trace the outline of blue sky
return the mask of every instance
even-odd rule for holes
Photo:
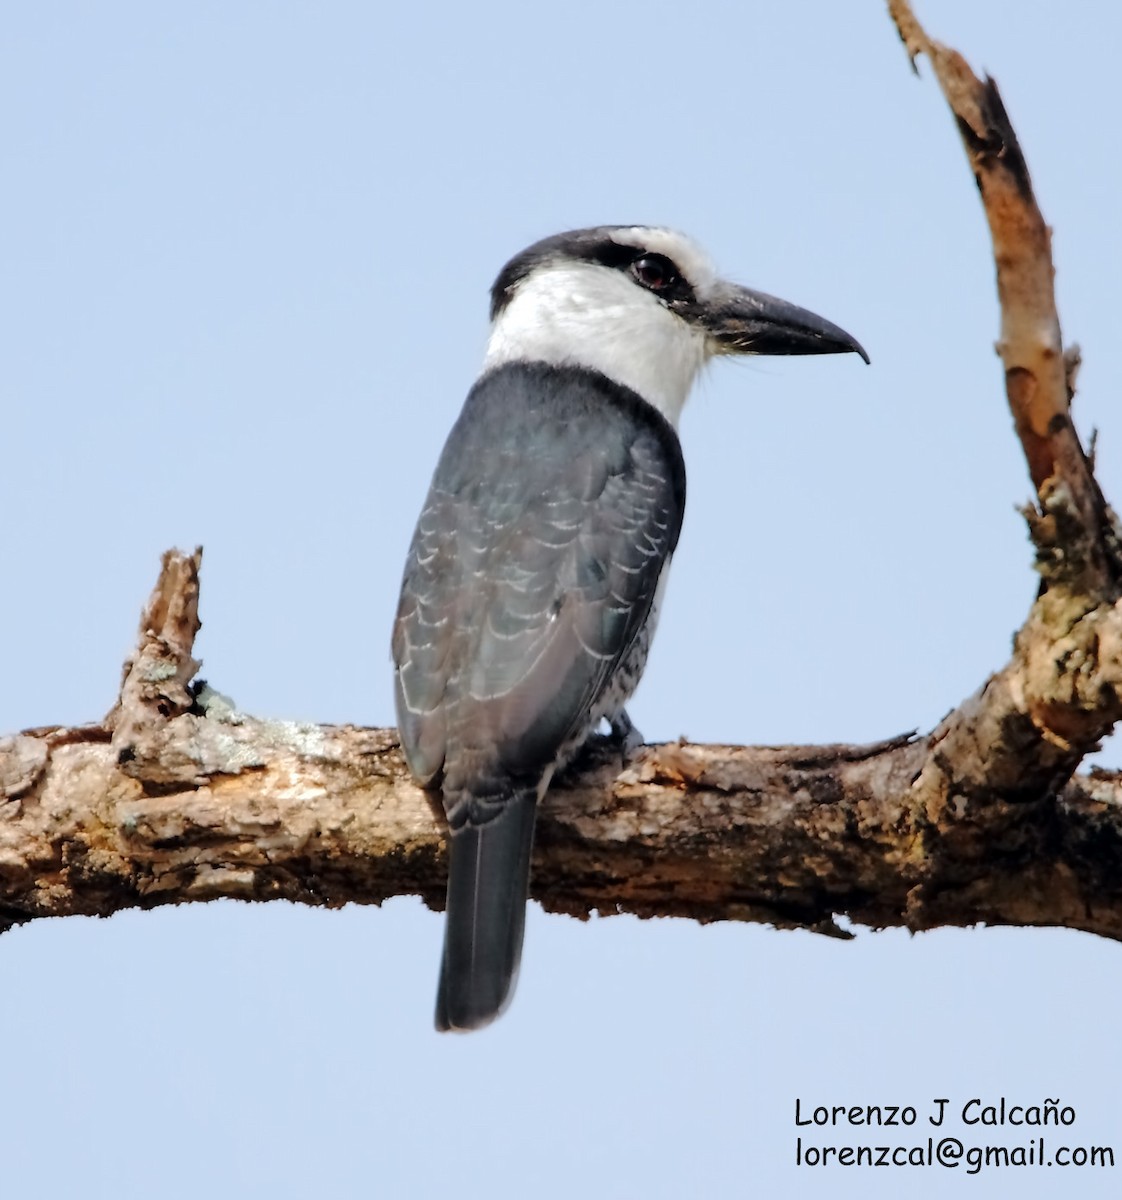
[[[682,419],[690,504],[650,666],[631,712],[647,738],[763,743],[869,740],[934,723],[1002,663],[1036,588],[1018,505],[1031,494],[992,348],[999,327],[985,224],[955,130],[925,64],[917,81],[881,7],[816,3],[417,5],[205,3],[174,7],[115,2],[12,6],[0,37],[2,506],[7,577],[0,598],[0,730],[100,718],[108,708],[163,548],[205,544],[200,649],[207,680],[257,715],[367,724],[392,722],[388,637],[404,553],[440,446],[481,361],[488,285],[506,258],[543,234],[603,222],[670,223],[698,237],[729,276],[820,312],[858,336],[873,357],[716,363]],[[977,1196],[1116,1196],[1122,1163],[1121,1051],[1108,1017],[1122,983],[1119,948],[1074,931],[864,932],[851,944],[761,927],[530,915],[519,995],[506,1018],[481,1035],[449,1040],[430,1030],[442,920],[406,898],[337,912],[226,903],[30,925],[0,938],[0,1027],[6,1030],[0,1137],[6,1195],[111,1195],[558,1196],[947,1196],[964,1171],[796,1169],[794,1104],[964,1102],[976,1096],[1074,1105],[1070,1145],[1115,1144],[1117,1171],[1027,1169],[972,1178]],[[1108,6],[946,0],[919,8],[931,31],[998,78],[1054,233],[1062,323],[1085,352],[1075,416],[1084,434],[1099,426],[1099,476],[1116,504],[1122,491],[1116,146],[1118,13]]]

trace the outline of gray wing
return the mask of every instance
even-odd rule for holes
[[[648,616],[663,567],[677,542],[684,508],[684,470],[676,436],[660,415],[632,394],[590,371],[514,363],[483,378],[473,391],[445,446],[409,552],[393,639],[399,725],[406,755],[417,778],[428,786],[445,774],[446,794],[495,776],[522,777],[540,773],[579,729]]]

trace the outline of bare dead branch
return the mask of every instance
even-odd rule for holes
[[[1005,666],[925,737],[898,737],[873,746],[744,748],[676,744],[646,747],[627,763],[605,745],[550,790],[539,825],[532,890],[546,907],[583,916],[593,911],[767,921],[840,935],[836,914],[867,925],[924,928],[977,922],[1067,926],[1122,938],[1122,776],[1100,773],[1073,780],[1078,764],[1122,715],[1122,614],[1117,527],[1069,419],[1076,358],[1064,353],[1053,299],[1050,242],[1015,135],[992,81],[977,81],[959,55],[927,39],[904,0],[889,3],[909,52],[930,57],[959,125],[990,222],[997,265],[1007,395],[1038,497],[1027,516],[1042,584]],[[114,709],[98,727],[32,730],[0,741],[0,928],[38,917],[228,897],[335,905],[415,892],[439,906],[443,890],[441,826],[404,767],[394,731],[257,721],[194,680],[201,555],[167,553]]]
[[[918,54],[927,56],[956,122],[979,189],[992,239],[1001,312],[1001,334],[997,348],[1004,364],[1007,397],[1032,480],[1042,501],[1065,488],[1084,532],[1080,569],[1093,572],[1091,583],[1098,594],[1116,599],[1122,568],[1118,522],[1106,504],[1069,416],[1079,351],[1069,358],[1064,352],[1054,294],[1050,230],[1037,206],[1026,162],[994,79],[979,80],[959,53],[928,37],[905,0],[889,0],[889,9],[914,65]]]
[[[1122,938],[1122,780],[1091,776],[1057,795],[1014,770],[1017,741],[985,724],[1007,718],[1015,674],[992,689],[1003,697],[1000,719],[984,694],[965,705],[958,720],[1002,750],[1008,777],[995,780],[992,761],[975,745],[945,758],[946,731],[919,740],[910,734],[871,746],[745,748],[672,744],[647,748],[625,765],[607,743],[552,789],[540,821],[533,892],[548,908],[583,916],[593,911],[759,920],[839,934],[835,914],[873,926],[990,923],[1064,924]],[[109,726],[29,731],[0,742],[0,926],[51,915],[90,914],[223,897],[336,905],[418,892],[434,907],[442,904],[442,832],[425,796],[410,780],[393,731],[261,721],[239,713],[217,692],[185,686],[197,621],[199,555],[167,553]],[[943,771],[954,785],[953,802],[926,812],[930,772]]]
[[[929,814],[939,813],[963,794],[1034,797],[1062,786],[1080,762],[1113,727],[1120,714],[1119,581],[1122,577],[1117,520],[1102,495],[1069,415],[1079,352],[1064,354],[1054,296],[1050,231],[1036,203],[1026,162],[993,79],[979,80],[958,53],[927,37],[905,0],[889,0],[889,10],[913,61],[921,53],[928,57],[958,126],[981,195],[993,242],[1001,316],[999,351],[1004,363],[1007,397],[1038,498],[1038,508],[1025,510],[1042,580],[1041,593],[1016,638],[1013,660],[972,699],[946,719],[933,736],[934,752],[919,783]],[[979,774],[961,768],[973,758],[980,766]]]

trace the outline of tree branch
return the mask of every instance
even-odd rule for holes
[[[1069,418],[1077,355],[1063,349],[1053,295],[1049,232],[1036,205],[1022,153],[992,80],[977,81],[961,57],[928,39],[903,0],[889,3],[909,52],[930,58],[965,143],[994,239],[1007,397],[1038,498],[1026,516],[1042,583],[1006,665],[926,736],[902,736],[871,746],[745,748],[675,744],[646,747],[625,763],[609,744],[599,745],[549,791],[538,826],[532,893],[550,910],[766,921],[847,936],[834,919],[915,929],[976,923],[1063,925],[1122,938],[1122,776],[1100,773],[1073,779],[1075,768],[1122,715],[1122,573],[1119,530]],[[427,798],[408,778],[394,731],[260,721],[194,679],[201,554],[167,552],[113,711],[100,726],[30,730],[0,741],[0,929],[35,918],[228,897],[336,905],[416,892],[435,907],[443,902],[442,832]]]

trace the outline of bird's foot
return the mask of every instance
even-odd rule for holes
[[[644,745],[644,739],[641,733],[633,723],[625,710],[621,709],[614,717],[608,718],[612,738],[621,743],[625,758],[629,757]]]
[[[642,736],[622,709],[616,716],[605,718],[610,729],[606,734],[595,730],[591,731],[571,758],[567,760],[556,777],[562,781],[575,778],[583,771],[597,764],[603,765],[618,759],[624,765],[644,743]]]

